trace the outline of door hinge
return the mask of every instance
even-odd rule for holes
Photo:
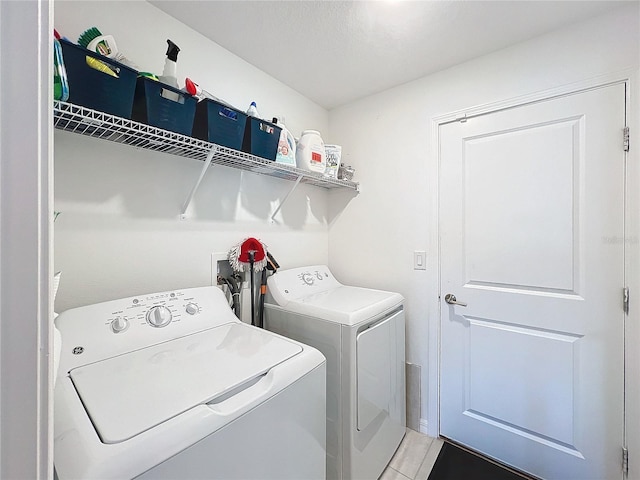
[[[629,139],[630,135],[629,131],[629,127],[624,127],[623,130],[623,148],[625,152],[629,152],[629,145],[630,141]]]
[[[625,314],[629,314],[629,308],[630,298],[629,300],[630,295],[629,288],[624,286],[623,291],[623,309]]]
[[[624,447],[622,449],[622,464],[623,472],[626,476],[627,475],[629,470],[629,466],[628,462],[629,462],[628,452],[628,448]]]

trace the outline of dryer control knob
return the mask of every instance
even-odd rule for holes
[[[163,306],[154,306],[147,312],[146,319],[149,324],[154,327],[163,327],[167,325],[171,322],[172,318],[171,311],[167,307]]]
[[[191,315],[195,315],[199,310],[198,305],[194,303],[188,303],[185,308],[186,312]]]
[[[111,323],[111,328],[114,333],[119,333],[125,331],[129,326],[129,322],[126,318],[120,317],[116,317]]]

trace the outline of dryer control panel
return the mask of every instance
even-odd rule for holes
[[[305,297],[312,295],[321,293],[342,286],[325,265],[318,265],[284,270],[280,270],[275,274],[268,278],[268,290],[275,301],[279,306],[284,306],[289,302],[293,300],[300,300]]]

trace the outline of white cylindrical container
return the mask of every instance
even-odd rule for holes
[[[324,173],[326,168],[326,156],[324,143],[319,132],[314,130],[304,130],[298,142],[296,150],[296,162],[298,168],[320,173]]]

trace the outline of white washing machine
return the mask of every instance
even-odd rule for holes
[[[233,314],[222,292],[217,287],[203,287],[134,297],[73,309],[62,313],[55,321],[63,339],[58,375],[55,389],[54,418],[54,467],[59,479],[252,479],[325,479],[325,377],[325,359],[316,349],[240,322]]]
[[[402,296],[397,293],[341,285],[325,265],[278,271],[268,279],[268,299],[265,308],[265,328],[314,347],[321,351],[327,359],[327,479],[371,480],[379,477],[397,449],[406,431],[405,404],[405,325]]]

